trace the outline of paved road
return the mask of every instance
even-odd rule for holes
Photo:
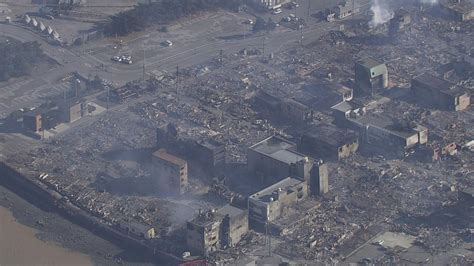
[[[0,24],[0,35],[5,35],[23,41],[38,41],[46,54],[57,61],[61,65],[37,77],[27,78],[14,83],[8,83],[0,87],[0,118],[13,111],[22,107],[30,106],[40,103],[42,98],[64,91],[66,84],[57,84],[59,80],[75,70],[85,75],[99,75],[118,84],[123,84],[129,81],[141,78],[143,73],[143,63],[139,61],[131,65],[112,64],[109,56],[102,53],[82,54],[76,51],[50,45],[35,32],[16,25]],[[221,49],[227,54],[235,53],[244,48],[262,48],[265,37],[265,53],[277,52],[290,45],[297,45],[301,37],[301,32],[281,27],[277,31],[262,35],[247,35],[245,39],[241,38],[223,40],[222,36],[229,36],[242,33],[241,31],[235,32],[208,32],[208,36],[198,36],[191,40],[178,41],[173,47],[155,52],[147,53],[146,64],[147,74],[159,70],[174,71],[176,66],[185,67],[205,62],[211,58],[217,56]],[[319,23],[311,23],[303,32],[306,42],[314,40],[329,30],[337,29],[337,25],[323,22]],[[136,45],[131,48],[136,51],[141,49]],[[141,36],[135,42],[140,42],[140,38],[146,40],[145,36]],[[105,71],[101,67],[102,65],[107,66]],[[288,13],[293,11],[284,11]]]

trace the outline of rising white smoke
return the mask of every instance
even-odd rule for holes
[[[373,11],[373,16],[371,20],[370,22],[369,20],[369,27],[375,27],[379,25],[383,24],[389,21],[394,16],[394,12],[389,8],[388,4],[383,1],[379,0],[374,0],[372,3],[371,8],[372,13]]]
[[[433,5],[438,3],[438,0],[420,0],[421,3],[426,4]]]

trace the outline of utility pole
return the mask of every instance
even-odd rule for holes
[[[176,93],[178,96],[179,92],[179,66],[177,66],[176,69]]]
[[[268,256],[270,257],[272,256],[271,241],[271,236],[269,232],[269,225],[268,221],[266,221],[265,226],[265,231],[267,239],[268,245]]]
[[[143,47],[143,82],[145,82],[146,76],[146,60],[145,51],[145,47]]]
[[[303,29],[303,25],[301,25],[301,37],[300,42],[303,47],[304,34]]]
[[[109,108],[109,100],[110,90],[110,86],[108,85],[106,85],[107,91],[107,95],[106,110],[110,109]]]
[[[310,15],[311,4],[311,0],[308,0],[308,8],[307,19],[307,23],[309,23]]]

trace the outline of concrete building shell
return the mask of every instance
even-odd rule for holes
[[[188,167],[186,161],[173,155],[169,153],[164,149],[159,149],[158,151],[154,152],[152,160],[153,164],[154,172],[157,176],[158,180],[161,180],[160,184],[166,183],[170,189],[178,194],[183,194],[186,190],[188,186]]]
[[[364,94],[362,93],[371,94],[380,91],[389,87],[389,78],[387,66],[382,62],[370,57],[369,57],[359,60],[355,64],[355,84],[356,94]]]
[[[284,209],[306,199],[308,195],[308,186],[306,182],[297,178],[288,177],[250,196],[248,200],[249,217],[249,221],[252,227],[259,229],[263,229],[269,222],[273,221],[279,217],[284,213]]]
[[[461,111],[469,107],[470,103],[470,95],[468,91],[461,87],[455,85],[450,82],[427,73],[425,73],[412,79],[411,87],[416,98],[420,101],[424,101],[423,104],[444,110],[455,111]]]
[[[348,157],[356,152],[359,146],[358,136],[354,131],[350,130],[342,129],[330,124],[320,124],[318,125],[313,125],[307,128],[301,138],[299,147],[301,147],[301,151],[326,160],[340,160]]]

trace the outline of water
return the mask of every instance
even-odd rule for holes
[[[36,237],[37,230],[18,223],[14,218],[9,210],[0,205],[0,266],[9,265],[66,265],[92,265],[91,259],[86,255],[63,248],[52,243],[43,242]]]

